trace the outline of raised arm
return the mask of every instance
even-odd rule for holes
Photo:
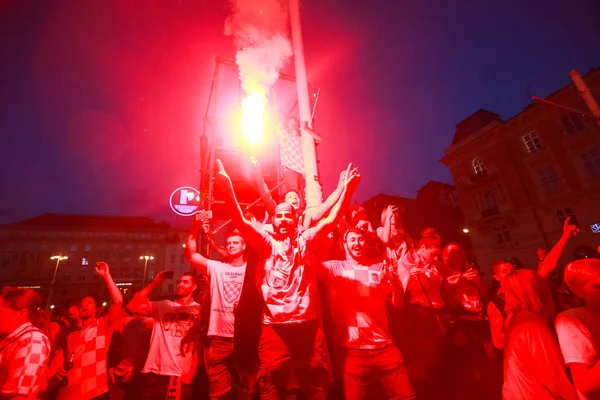
[[[272,199],[271,193],[267,185],[262,176],[262,172],[260,164],[255,160],[251,160],[251,174],[254,181],[255,186],[262,200],[269,215],[274,215],[275,209],[277,205],[273,198]]]
[[[106,285],[108,289],[112,302],[107,315],[108,321],[109,326],[111,326],[119,320],[121,315],[121,310],[123,302],[123,297],[121,292],[114,281],[110,273],[109,266],[104,262],[97,262],[95,269],[97,274],[104,279]]]
[[[141,290],[134,295],[131,301],[127,304],[126,309],[131,312],[147,316],[151,315],[150,314],[150,306],[149,297],[151,293],[163,284],[166,280],[163,275],[168,271],[160,271],[155,277],[153,281]]]
[[[560,238],[544,259],[538,266],[538,274],[544,278],[548,277],[556,267],[566,245],[566,244],[572,236],[576,236],[580,229],[574,225],[569,225],[570,217],[567,217],[564,222],[563,227],[563,232]]]
[[[336,188],[328,197],[323,203],[316,207],[311,209],[306,209],[305,216],[303,222],[304,228],[308,229],[311,225],[316,223],[324,217],[332,208],[336,204],[340,198],[342,194],[344,188],[344,184],[345,178],[349,171],[348,169],[343,171],[340,175],[340,179]]]
[[[217,172],[215,175],[215,183],[221,190],[225,198],[225,202],[230,214],[232,220],[243,236],[249,243],[261,243],[264,241],[262,235],[254,225],[244,217],[244,215],[234,192],[232,183],[230,178],[227,174],[221,161],[217,158],[216,162]]]
[[[320,220],[315,229],[317,235],[325,235],[332,231],[339,221],[349,206],[353,195],[357,187],[360,180],[360,176],[358,172],[358,168],[353,168],[350,163],[344,182],[342,193],[339,200],[333,207],[327,217]]]
[[[391,240],[391,219],[395,212],[399,209],[394,205],[390,205],[386,207],[384,217],[384,222],[382,232],[380,238],[381,240],[386,246],[390,244]]]
[[[198,252],[197,238],[200,232],[201,227],[204,225],[204,221],[199,220],[196,218],[194,218],[190,232],[186,240],[186,244],[184,254],[187,260],[192,266],[195,269],[203,276],[207,276],[208,259]]]

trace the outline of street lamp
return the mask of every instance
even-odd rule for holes
[[[47,309],[50,305],[50,304],[53,294],[56,278],[60,262],[61,261],[68,259],[68,256],[56,255],[53,256],[49,258],[52,260],[56,260],[56,262],[53,277],[49,294],[46,307]]]
[[[464,228],[463,231],[463,233],[467,234],[468,232],[469,234],[469,229],[468,228]]]
[[[153,260],[154,258],[153,256],[147,255],[139,256],[140,260],[144,260],[144,271],[142,284],[142,288],[144,288],[146,284],[147,266],[149,260]]]

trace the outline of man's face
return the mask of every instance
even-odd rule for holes
[[[8,335],[25,322],[18,323],[22,318],[19,312],[14,310],[8,306],[4,299],[0,299],[0,338]]]
[[[436,246],[427,247],[423,245],[420,252],[421,256],[425,262],[431,262],[436,261],[440,253],[440,248]]]
[[[355,260],[359,261],[365,257],[365,239],[364,235],[357,233],[353,232],[349,232],[346,237],[345,245],[349,255]]]
[[[81,301],[79,309],[79,317],[82,319],[86,319],[95,316],[98,310],[97,309],[96,304],[93,298],[91,297],[84,297]]]
[[[502,263],[495,268],[494,274],[493,276],[496,281],[500,282],[504,278],[515,270],[515,268],[512,264],[508,263]]]
[[[236,257],[240,255],[245,249],[245,244],[241,236],[235,235],[236,236],[231,236],[227,238],[226,243],[226,248],[227,252],[230,257]]]
[[[285,236],[289,236],[294,232],[297,226],[297,221],[292,211],[281,210],[277,211],[273,219],[273,224],[274,230],[277,234]]]
[[[197,287],[193,282],[192,277],[185,275],[181,276],[177,283],[176,292],[176,296],[179,298],[188,296],[192,294]]]
[[[447,262],[450,265],[456,265],[461,263],[464,259],[464,255],[460,247],[454,245],[450,245],[448,249]]]
[[[290,204],[295,210],[299,210],[301,204],[300,200],[300,196],[295,192],[291,191],[285,194],[284,202]]]
[[[67,318],[72,321],[79,319],[79,312],[80,308],[78,306],[74,305],[73,305],[69,307],[67,311]]]

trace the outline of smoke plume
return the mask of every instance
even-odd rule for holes
[[[237,48],[236,61],[239,68],[240,79],[246,95],[259,94],[266,105],[268,92],[278,79],[280,70],[284,67],[292,52],[288,31],[288,15],[284,0],[231,0],[231,6],[232,12],[225,23],[225,34],[234,36]]]

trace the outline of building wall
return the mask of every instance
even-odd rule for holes
[[[497,121],[479,130],[448,149],[442,162],[449,167],[472,239],[476,256],[482,267],[490,268],[494,261],[503,257],[518,257],[527,266],[533,267],[537,264],[536,251],[537,247],[550,248],[560,237],[563,228],[555,212],[570,209],[575,216],[581,231],[580,235],[569,243],[562,260],[563,264],[569,259],[574,247],[583,244],[594,246],[600,245],[600,235],[592,233],[591,225],[600,221],[600,129],[593,120],[571,114],[563,109],[543,104],[536,104],[527,107],[518,115],[505,122]],[[547,98],[552,102],[587,112],[587,108],[576,90],[571,84]],[[600,100],[600,70],[596,70],[584,78],[596,98]],[[529,151],[522,137],[536,131],[542,146],[535,151]],[[485,166],[486,174],[475,174],[473,163],[474,158],[481,158]],[[592,160],[584,159],[586,153]]]
[[[94,267],[97,260],[109,263],[111,274],[123,292],[126,300],[141,288],[144,265],[139,255],[153,255],[155,259],[149,261],[147,271],[149,281],[160,267],[165,256],[166,240],[166,231],[162,229],[141,230],[137,229],[101,229],[93,227],[81,228],[70,228],[47,226],[13,226],[0,229],[0,285],[22,286],[35,287],[44,296],[48,295],[57,261],[51,260],[52,255],[65,255],[70,258],[59,263],[52,302],[59,304],[71,298],[89,294],[99,295],[104,302],[109,300],[108,293],[103,282],[96,273]]]

